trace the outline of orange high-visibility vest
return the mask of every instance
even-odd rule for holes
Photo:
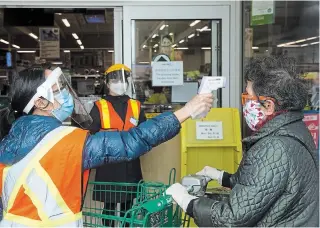
[[[3,204],[3,219],[0,223],[0,226],[10,227],[14,226],[49,227],[55,226],[78,227],[83,227],[81,208],[85,191],[89,175],[89,170],[83,172],[82,155],[87,135],[87,131],[73,127],[61,126],[46,135],[22,160],[11,166],[0,165],[0,180],[2,192],[1,196]]]
[[[111,103],[104,99],[102,99],[98,101],[95,101],[100,113],[101,125],[102,130],[103,129],[118,129],[116,130],[123,131],[121,130],[127,131],[132,128],[138,125],[139,117],[140,113],[141,105],[139,101],[133,99],[129,99],[128,102],[127,111],[125,121],[124,123],[121,118],[114,109]]]

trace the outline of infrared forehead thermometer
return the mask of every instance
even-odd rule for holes
[[[200,94],[211,93],[211,92],[220,88],[225,88],[226,86],[226,77],[222,76],[203,76],[200,87],[199,86],[198,94]]]

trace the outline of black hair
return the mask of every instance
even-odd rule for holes
[[[9,119],[10,109],[8,108],[4,108],[0,109],[0,142],[4,136],[7,135],[10,129],[11,125],[9,121]]]
[[[275,99],[275,111],[292,110],[303,110],[307,103],[308,91],[305,83],[296,72],[296,63],[294,58],[289,58],[285,56],[269,56],[267,57],[252,58],[245,68],[244,73],[246,81],[252,82],[252,86],[254,93],[258,96],[263,96]]]
[[[37,92],[37,88],[45,81],[45,73],[44,69],[40,68],[30,68],[24,70],[20,72],[14,77],[13,82],[11,88],[10,97],[11,95],[11,108],[15,111],[18,116],[23,114],[23,111],[26,106],[32,98],[36,93]],[[32,110],[28,113],[29,115],[32,111]]]

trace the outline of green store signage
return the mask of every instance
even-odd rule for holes
[[[273,24],[274,22],[274,1],[260,1],[252,0],[251,19],[251,26],[256,26],[260,25]]]

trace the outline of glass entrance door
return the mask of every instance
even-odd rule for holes
[[[229,22],[228,24],[229,11],[227,6],[198,6],[194,7],[186,6],[182,7],[172,6],[156,6],[154,7],[124,7],[123,35],[124,45],[124,63],[132,67],[135,89],[131,91],[133,96],[145,104],[166,105],[182,104],[189,100],[196,94],[200,81],[203,76],[226,76],[229,83]],[[182,62],[183,85],[175,86],[168,84],[160,85],[153,80],[152,73],[153,64],[160,61]],[[229,107],[229,88],[227,84],[226,88],[214,92],[217,99],[214,105],[216,107]]]

